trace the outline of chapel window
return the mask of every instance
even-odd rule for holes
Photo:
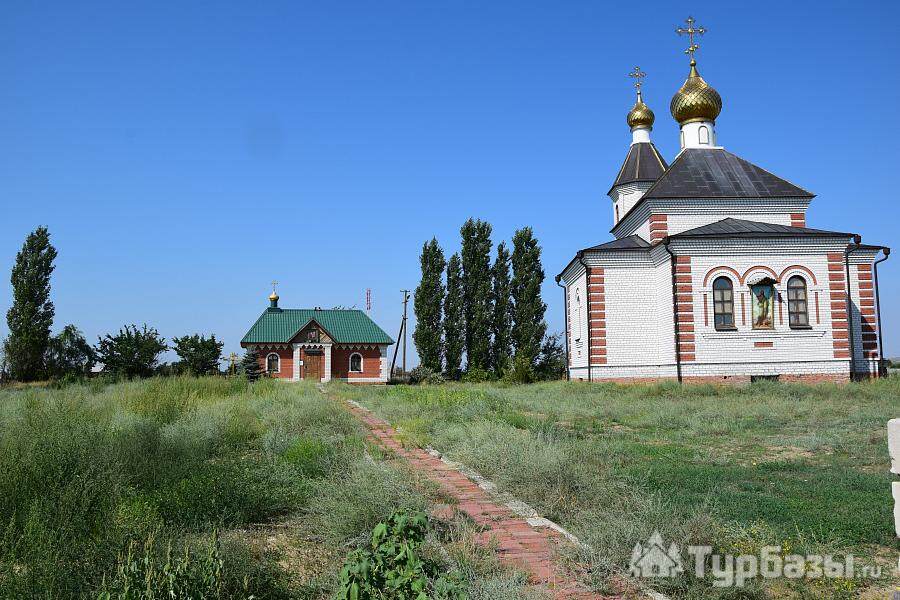
[[[710,139],[708,127],[704,126],[699,126],[699,144],[710,144]]]
[[[362,358],[361,354],[357,353],[353,353],[350,357],[350,372],[361,373],[363,370],[362,362]]]
[[[729,278],[724,276],[716,279],[713,284],[713,292],[714,324],[716,329],[726,330],[735,328],[733,292],[733,284]]]
[[[753,329],[774,329],[774,306],[776,298],[774,286],[774,282],[770,279],[766,279],[756,284],[750,286],[752,322]]]
[[[792,276],[788,282],[788,302],[789,324],[791,327],[804,328],[809,326],[808,309],[808,297],[806,281],[802,276]]]
[[[276,353],[270,353],[267,357],[266,361],[267,367],[267,372],[272,373],[278,373],[280,370],[280,356]]]

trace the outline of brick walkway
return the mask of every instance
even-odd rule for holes
[[[447,493],[458,501],[457,510],[465,514],[484,529],[475,541],[487,545],[495,541],[501,562],[523,570],[528,573],[533,584],[545,586],[555,599],[602,599],[615,597],[601,595],[576,582],[556,561],[556,548],[559,544],[568,543],[561,533],[549,527],[535,527],[508,507],[493,500],[487,492],[457,469],[425,450],[417,448],[405,449],[398,439],[396,431],[385,421],[377,417],[370,411],[355,404],[348,404],[349,409],[366,425],[374,442],[407,460],[412,467],[437,484]]]

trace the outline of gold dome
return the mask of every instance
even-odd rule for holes
[[[643,101],[642,96],[638,90],[636,102],[627,115],[627,123],[631,130],[641,127],[651,128],[655,120],[655,116],[653,112]]]
[[[279,298],[278,294],[273,290],[273,291],[269,296],[269,300],[272,301],[277,301]]]
[[[670,104],[670,112],[677,122],[682,125],[693,122],[702,121],[715,121],[722,109],[722,100],[718,92],[706,82],[699,74],[696,68],[696,62],[692,60],[690,73],[688,78],[679,90],[673,97]]]

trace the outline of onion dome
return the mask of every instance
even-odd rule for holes
[[[627,115],[627,123],[631,130],[641,127],[651,129],[656,117],[653,112],[643,101],[640,90],[638,90],[636,102]]]
[[[273,290],[273,291],[269,296],[269,300],[271,301],[275,301],[279,300],[279,297],[277,293]]]
[[[692,59],[690,73],[688,78],[672,99],[670,105],[670,112],[677,122],[682,125],[693,122],[704,121],[714,122],[722,110],[722,100],[718,92],[706,82],[699,74],[696,67],[696,62]]]

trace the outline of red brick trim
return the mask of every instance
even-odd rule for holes
[[[742,278],[739,272],[732,268],[724,265],[720,265],[709,270],[705,275],[703,283],[704,287],[708,286],[709,282],[713,275],[718,275],[720,271],[726,271],[734,275],[737,280],[738,284],[742,284],[743,282]]]
[[[849,359],[850,355],[848,347],[848,333],[846,284],[845,279],[844,254],[840,253],[827,253],[831,306],[832,330],[833,346],[833,356],[837,359]]]
[[[806,225],[805,217],[805,213],[790,213],[791,222],[791,226],[796,227],[805,227]]]
[[[586,272],[588,296],[590,300],[588,318],[588,366],[603,365],[607,363],[606,335],[605,289],[604,269],[599,267],[587,267]]]
[[[668,236],[667,215],[665,214],[651,214],[649,218],[650,240],[652,242],[659,241]]]
[[[694,328],[693,287],[688,283],[683,284],[676,282],[675,299],[676,316],[678,324],[677,332],[678,338],[678,350],[680,363],[694,361],[696,356],[695,338],[693,334]],[[691,276],[691,256],[675,256],[675,265],[676,273]],[[690,329],[686,328],[689,324]]]
[[[770,341],[755,341],[754,344],[754,348],[773,348],[774,346],[774,342]]]
[[[745,271],[741,279],[742,284],[746,281],[749,274],[753,271],[757,270],[761,270],[766,272],[771,275],[774,280],[778,283],[779,279],[778,275],[774,270],[769,267],[762,265],[757,265],[749,268]]]
[[[806,267],[801,265],[792,265],[783,269],[781,273],[777,279],[778,282],[782,281],[787,273],[792,270],[799,270],[805,272],[811,279],[813,284],[817,286],[818,282],[817,279],[813,271]]]

